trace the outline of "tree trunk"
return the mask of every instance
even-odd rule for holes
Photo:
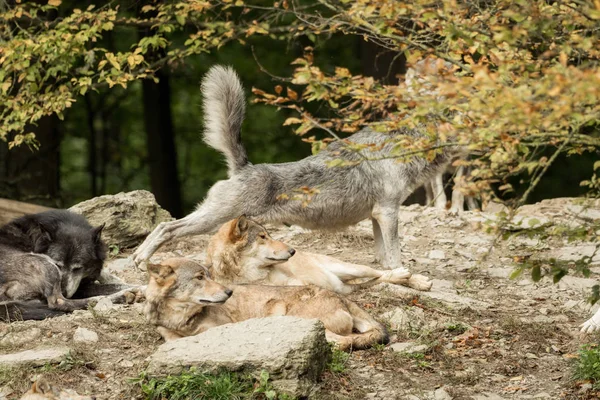
[[[171,110],[169,75],[160,69],[156,74],[159,79],[158,84],[148,79],[142,82],[143,90],[144,120],[145,124],[151,187],[158,203],[177,218],[183,217],[180,187],[177,164],[177,158]]]
[[[34,132],[40,145],[39,150],[33,150],[24,144],[9,151],[6,143],[0,141],[0,158],[2,162],[0,169],[0,196],[18,200],[33,201],[40,204],[55,206],[60,205],[60,136],[58,128],[58,118],[54,116],[48,116],[40,119],[36,126],[28,126],[24,132]]]

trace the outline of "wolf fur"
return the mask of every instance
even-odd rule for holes
[[[382,282],[405,285],[420,290],[430,290],[432,283],[427,277],[420,275],[412,275],[408,270],[401,268],[385,271],[376,270],[367,266],[345,262],[323,255],[297,251],[284,243],[273,239],[261,224],[243,216],[225,223],[211,239],[207,248],[205,264],[209,267],[212,278],[221,283],[228,284],[232,283],[243,284],[247,283],[284,286],[313,285],[342,294],[348,294],[358,289],[367,288]],[[356,279],[368,279],[360,283],[349,283]]]
[[[580,331],[584,333],[591,333],[595,332],[600,331],[600,309],[594,313],[594,315],[587,320],[582,324],[580,326]]]
[[[208,269],[196,261],[183,258],[174,258],[163,261],[160,265],[148,264],[148,270],[150,277],[146,293],[146,315],[149,322],[155,325],[165,340],[171,340],[186,336],[192,336],[219,325],[238,322],[253,318],[287,315],[305,318],[316,318],[322,321],[325,327],[327,340],[335,343],[343,350],[367,348],[377,343],[385,343],[389,341],[385,327],[376,321],[366,312],[352,302],[332,292],[313,286],[292,286],[230,285],[224,286],[211,279]]]
[[[72,390],[57,391],[44,377],[40,377],[33,383],[31,388],[19,400],[94,400],[94,397],[77,395],[77,393]]]
[[[54,210],[37,214],[27,215],[0,227],[0,320],[31,319],[40,319],[86,308],[90,301],[100,299],[98,297],[75,299],[78,289],[90,288],[98,293],[95,281],[101,278],[103,264],[106,257],[106,245],[101,239],[102,226],[94,228],[81,216],[65,210]],[[130,287],[125,285],[112,285],[105,288],[111,290],[111,300],[118,302],[127,301]]]
[[[447,170],[439,173],[432,179],[424,185],[426,196],[426,205],[433,205],[436,209],[446,210],[447,198],[443,181],[444,172],[450,172],[454,174],[454,185],[452,191],[451,203],[449,211],[453,214],[457,214],[465,210],[465,199],[467,204],[468,210],[473,211],[480,209],[476,199],[471,196],[466,196],[460,191],[461,181],[462,177],[470,173],[470,168],[462,165],[454,170],[449,166]]]
[[[349,137],[348,141],[360,144],[373,145],[368,153],[359,153],[348,148],[345,141],[336,141],[317,154],[295,162],[276,164],[251,164],[242,145],[240,128],[245,112],[245,100],[239,79],[232,69],[215,65],[203,80],[204,112],[207,123],[204,138],[207,143],[224,154],[228,165],[229,179],[218,182],[212,187],[203,203],[191,214],[180,220],[162,223],[151,233],[133,255],[132,260],[135,265],[145,262],[165,241],[184,236],[214,232],[225,222],[244,214],[264,222],[294,224],[313,229],[339,229],[355,224],[366,218],[372,219],[377,259],[388,269],[401,267],[398,231],[398,208],[412,192],[445,168],[459,147],[447,146],[432,162],[418,156],[402,164],[388,157],[394,146],[394,139],[405,135],[420,136],[420,132],[404,129],[388,134],[365,129]],[[294,199],[282,199],[280,194],[290,194],[302,186],[320,190],[306,206]],[[328,162],[337,159],[349,160],[352,165],[340,167],[328,167]],[[365,157],[377,159],[363,163]]]

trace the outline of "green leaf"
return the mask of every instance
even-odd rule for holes
[[[538,265],[537,265],[532,268],[531,275],[532,279],[534,282],[538,282],[541,278],[541,267]]]

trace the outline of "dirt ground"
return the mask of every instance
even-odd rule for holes
[[[404,265],[412,271],[428,275],[435,281],[431,292],[420,292],[390,285],[380,285],[350,297],[390,327],[391,341],[389,345],[352,353],[343,373],[326,372],[317,398],[328,399],[576,399],[597,398],[589,386],[572,380],[573,364],[580,344],[597,342],[598,335],[581,336],[577,328],[593,311],[583,302],[600,272],[600,258],[594,261],[590,279],[569,275],[555,286],[548,277],[535,284],[526,275],[509,281],[515,261],[526,257],[558,258],[573,260],[589,253],[593,243],[513,235],[490,250],[495,234],[486,232],[496,214],[467,212],[455,217],[444,211],[410,205],[400,211],[400,228]],[[71,315],[38,322],[31,321],[0,324],[0,354],[43,347],[66,346],[72,349],[71,356],[59,366],[0,370],[0,397],[16,398],[27,389],[33,376],[42,374],[59,387],[75,389],[79,394],[93,394],[99,399],[141,398],[141,391],[133,381],[145,369],[147,357],[163,342],[153,328],[145,323],[142,303],[128,306],[118,306],[106,311],[78,311]],[[326,233],[306,231],[296,227],[269,227],[273,236],[303,250],[331,255],[349,261],[373,266],[373,242],[370,223],[366,221],[341,233]],[[577,226],[580,218],[598,218],[599,209],[587,210],[583,216],[572,200],[558,199],[527,207],[523,212],[525,226]],[[169,244],[155,255],[154,262],[176,254],[201,258],[208,238],[201,236]],[[146,273],[124,269],[123,258],[129,254],[120,254],[107,265],[112,272],[129,282],[143,283]],[[99,341],[92,343],[74,343],[72,334],[80,326],[98,333]],[[411,354],[401,351],[393,344],[408,342],[420,347]]]

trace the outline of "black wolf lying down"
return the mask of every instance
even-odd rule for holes
[[[0,320],[8,321],[18,319],[43,319],[47,317],[59,315],[78,309],[85,309],[91,301],[99,300],[99,295],[110,294],[110,299],[114,302],[122,302],[134,299],[136,295],[130,291],[131,287],[124,285],[95,285],[95,281],[101,278],[103,264],[106,257],[107,246],[101,239],[102,226],[94,228],[81,216],[65,210],[56,210],[24,216],[0,227]]]

